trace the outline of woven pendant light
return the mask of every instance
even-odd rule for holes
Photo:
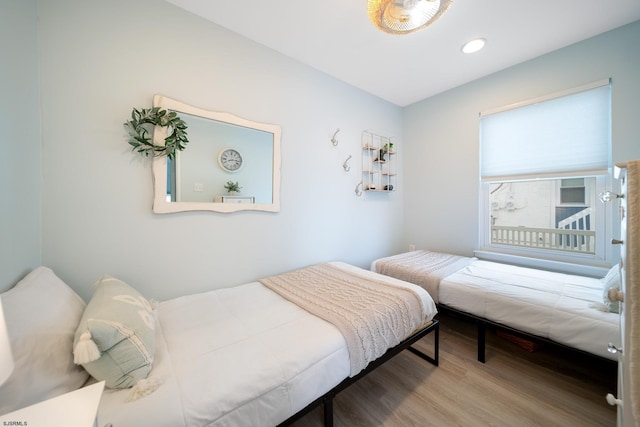
[[[444,13],[452,2],[452,0],[368,0],[368,11],[369,17],[373,24],[382,31],[393,34],[408,34],[422,29],[434,22]]]

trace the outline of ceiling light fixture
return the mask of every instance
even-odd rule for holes
[[[393,34],[408,34],[423,29],[438,19],[448,8],[453,0],[368,0],[368,11],[369,17],[373,24],[379,29],[385,32]]]
[[[470,41],[464,44],[462,48],[462,52],[465,53],[473,53],[477,52],[482,49],[485,45],[486,44],[486,40],[482,38],[478,38]]]

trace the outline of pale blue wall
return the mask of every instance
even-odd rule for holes
[[[126,280],[150,297],[162,299],[191,292],[234,285],[309,264],[340,259],[366,268],[374,257],[385,255],[400,244],[402,236],[402,188],[392,194],[369,194],[358,198],[353,191],[359,181],[360,133],[369,127],[401,138],[403,110],[160,0],[119,0],[99,2],[80,0],[43,0],[38,2],[44,168],[43,225],[43,261],[86,298],[94,281],[102,274],[111,274]],[[201,212],[160,215],[152,214],[152,179],[150,162],[131,152],[123,125],[133,107],[150,107],[155,92],[206,109],[228,112],[251,120],[277,124],[282,128],[282,164],[281,213],[247,212],[232,214]],[[349,154],[353,156],[351,172],[346,173],[341,166]],[[329,138],[340,127],[339,146],[333,147]]]
[[[478,114],[482,111],[557,92],[609,77],[613,79],[612,107],[613,162],[640,158],[640,50],[637,45],[640,35],[640,21],[628,25],[526,62],[414,104],[404,109],[404,141],[405,157],[403,173],[405,193],[404,206],[404,243],[470,256],[478,246],[478,142]]]
[[[372,258],[404,250],[409,243],[468,255],[477,245],[477,112],[607,77],[614,78],[614,161],[640,157],[638,107],[640,58],[634,40],[640,39],[639,22],[552,53],[402,109],[371,96],[159,0],[92,2],[77,0],[38,1],[34,1],[0,0],[0,52],[13,66],[2,68],[2,150],[2,223],[0,288],[6,288],[28,269],[41,263],[50,266],[86,298],[91,285],[100,274],[112,274],[128,281],[149,296],[161,299],[192,292],[237,284],[307,264],[336,259],[367,267]],[[253,120],[279,124],[282,128],[282,210],[278,214],[249,212],[230,215],[204,212],[158,215],[151,214],[152,182],[150,163],[129,150],[123,125],[133,107],[149,107],[156,92],[205,108],[230,112]],[[359,181],[360,131],[370,128],[397,137],[402,184],[394,194],[368,194],[358,199],[353,191]],[[346,174],[341,166],[348,155],[353,155],[352,172]],[[328,141],[338,127],[338,148]]]
[[[0,290],[8,288],[26,273],[41,263],[41,216],[42,172],[37,67],[37,25],[35,0],[0,0],[0,97]]]

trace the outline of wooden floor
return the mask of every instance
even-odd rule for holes
[[[371,426],[515,426],[519,427],[534,426],[616,426],[616,410],[605,402],[605,394],[616,390],[616,365],[602,360],[583,356],[549,345],[531,353],[487,330],[487,361],[485,365],[476,360],[476,334],[474,325],[462,319],[440,315],[440,366],[436,367],[405,351],[339,394],[334,401],[334,425],[338,427]],[[322,410],[318,408],[292,424],[296,427],[322,426]],[[428,354],[432,354],[433,337],[426,337],[415,346]]]

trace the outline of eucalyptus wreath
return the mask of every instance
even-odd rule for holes
[[[188,141],[186,130],[188,125],[173,111],[162,110],[158,107],[154,107],[149,109],[138,109],[134,108],[131,114],[131,119],[123,124],[127,127],[131,139],[127,142],[133,147],[132,150],[140,153],[146,156],[158,156],[165,155],[172,159],[174,158],[176,150],[184,150]],[[144,125],[151,125],[164,127],[168,127],[168,135],[164,141],[164,145],[158,145],[153,142],[149,127]]]

